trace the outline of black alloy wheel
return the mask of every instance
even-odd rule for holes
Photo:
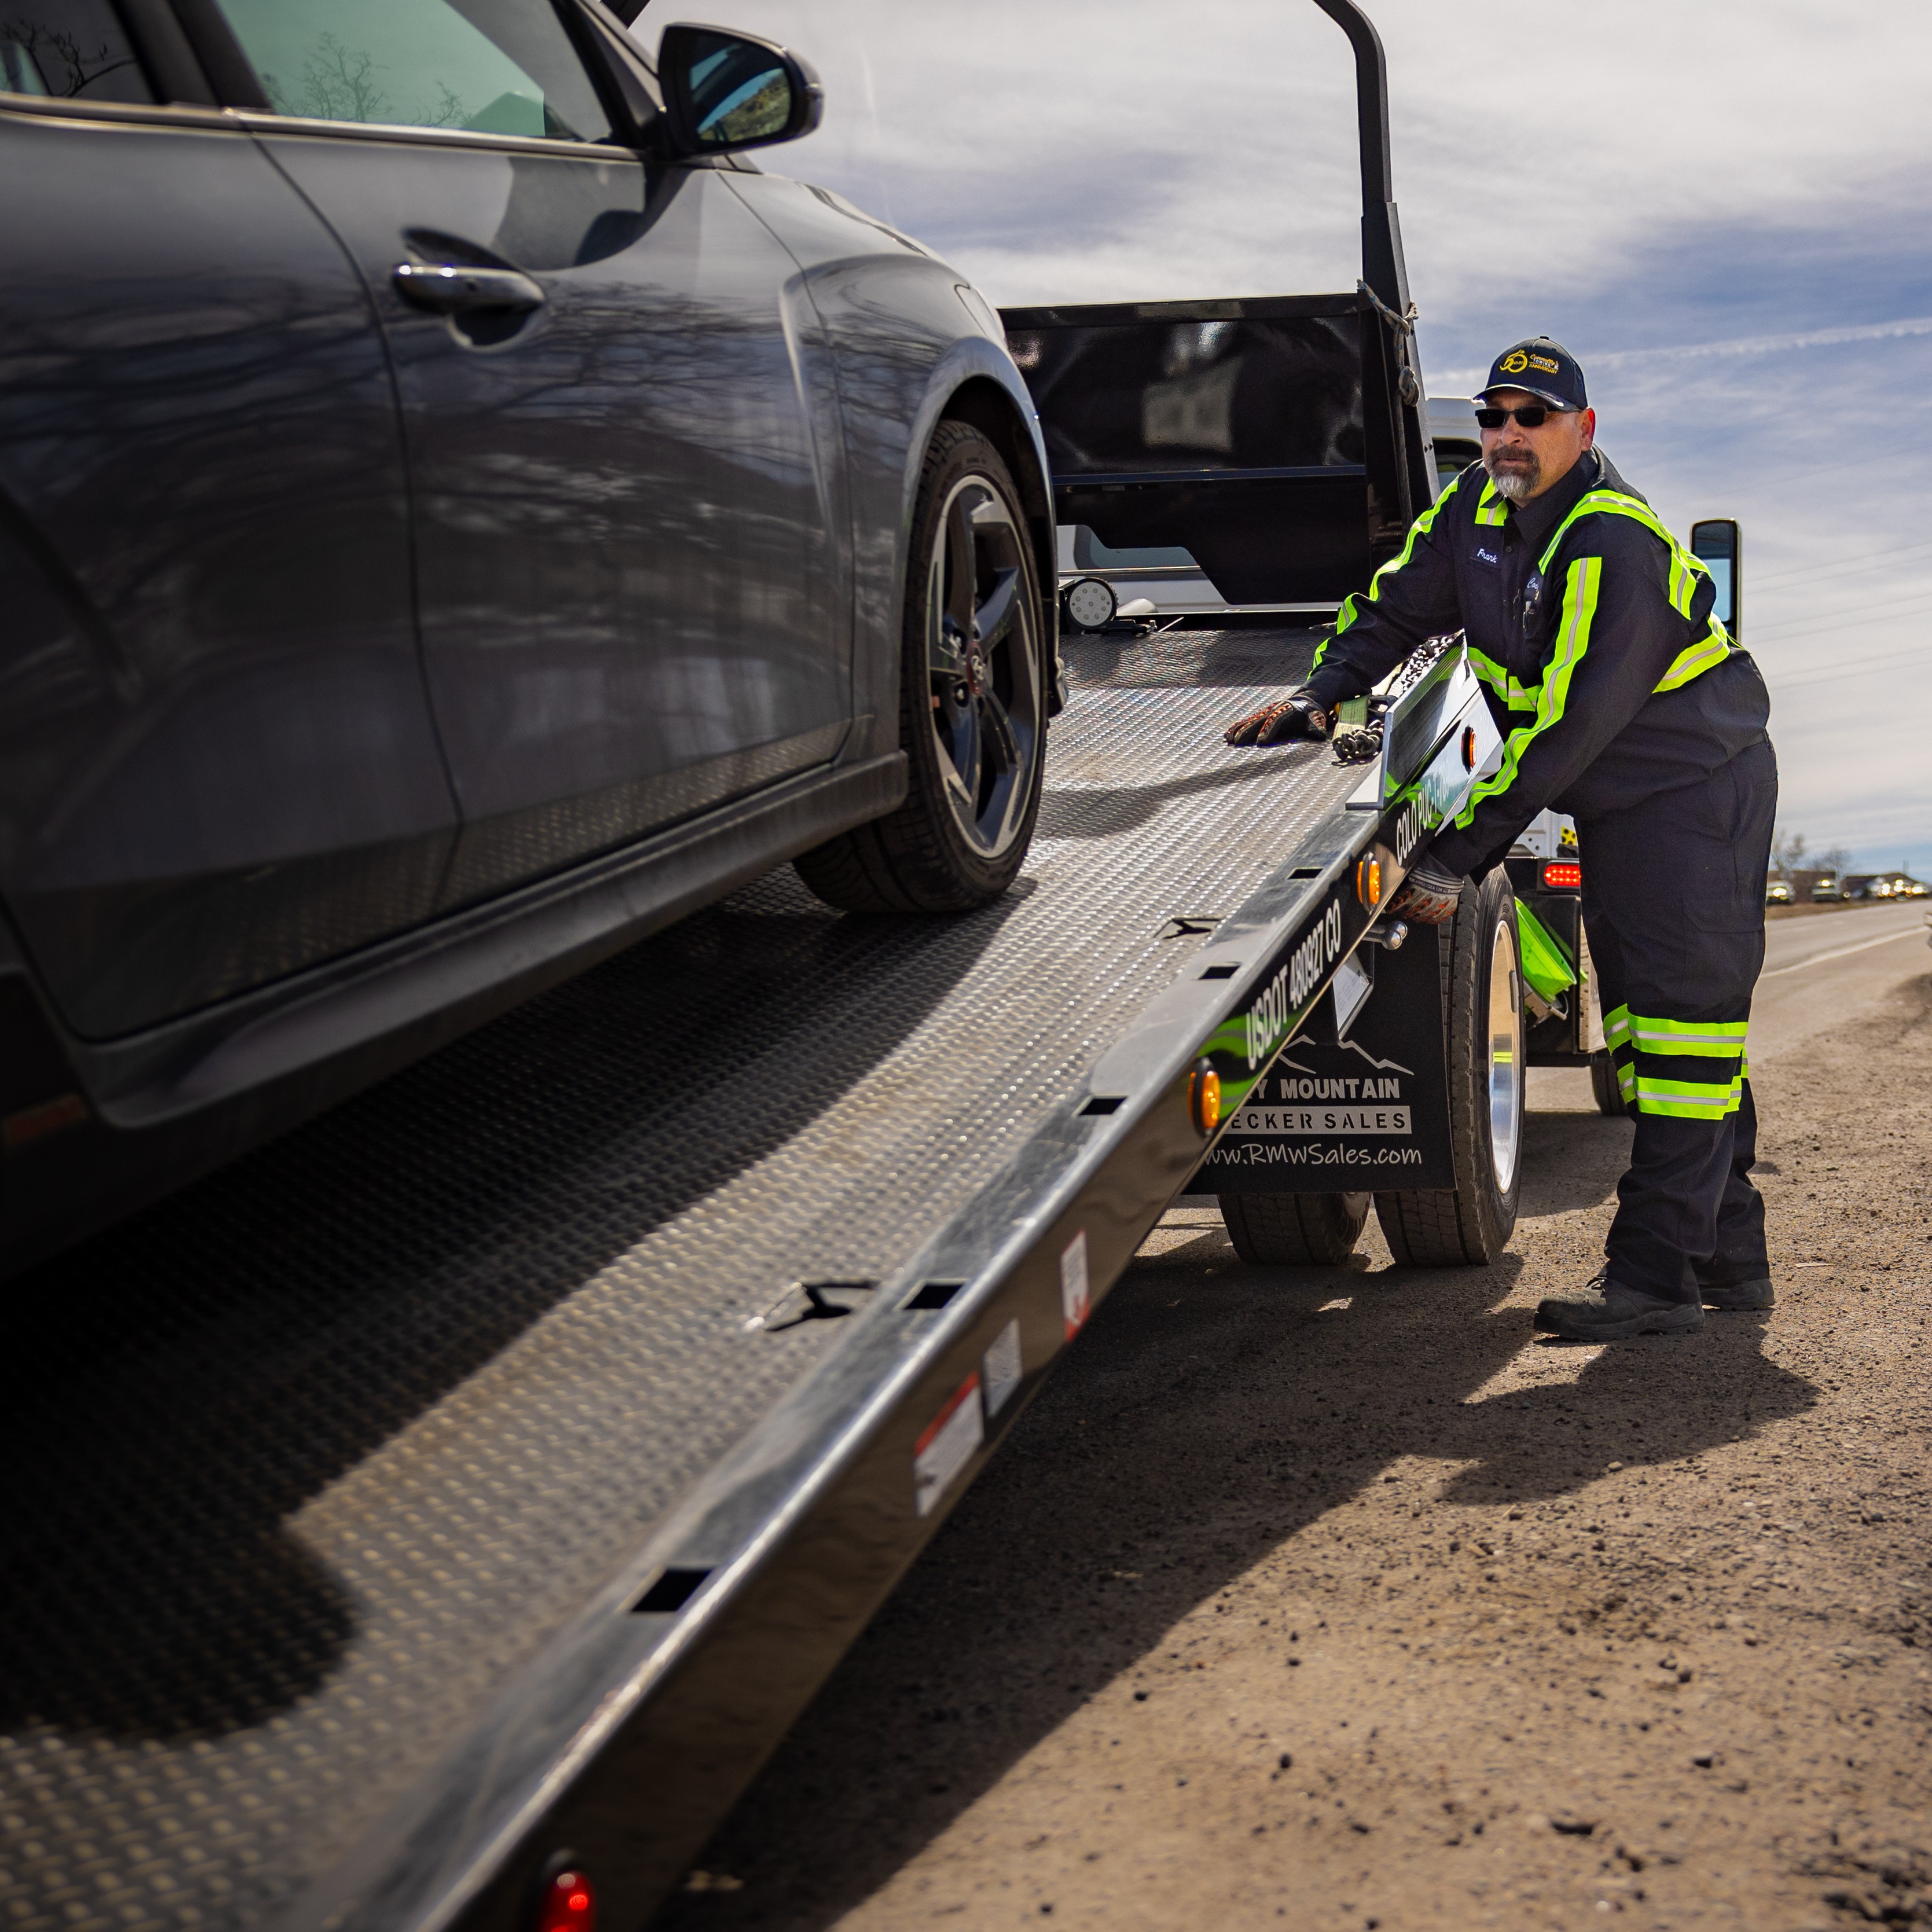
[[[944,540],[934,546],[927,574],[926,630],[930,720],[940,755],[937,768],[961,836],[972,851],[995,860],[1011,847],[1037,796],[1030,776],[1044,715],[1038,650],[1026,602],[1026,538],[1023,524],[986,476],[970,472],[952,483],[938,512]]]
[[[803,854],[794,862],[820,898],[848,910],[969,910],[996,899],[1014,880],[1026,856],[1040,807],[1049,694],[1045,653],[1047,638],[1037,570],[1018,491],[996,447],[975,428],[948,420],[937,430],[921,480],[910,550],[902,668],[901,742],[909,762],[909,793],[896,812]]]

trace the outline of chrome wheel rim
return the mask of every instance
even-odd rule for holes
[[[968,845],[982,858],[999,857],[1020,837],[1030,802],[1038,736],[1043,721],[1040,670],[1030,604],[1024,593],[1024,533],[988,480],[970,474],[955,483],[945,500],[928,575],[926,604],[930,718],[944,791],[956,823]]]
[[[1513,1184],[1517,1166],[1522,1131],[1523,1058],[1521,985],[1514,936],[1508,922],[1498,920],[1493,934],[1489,982],[1487,1066],[1492,1162],[1498,1191],[1507,1196]]]

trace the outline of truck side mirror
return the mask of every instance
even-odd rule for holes
[[[681,156],[719,154],[796,139],[816,129],[823,116],[824,92],[814,70],[801,58],[769,41],[701,26],[676,22],[664,28],[656,63],[673,145]]]
[[[1741,643],[1741,532],[1738,522],[1729,519],[1714,519],[1697,522],[1691,527],[1690,548],[1710,571],[1718,592],[1712,614],[1724,625],[1734,643]]]

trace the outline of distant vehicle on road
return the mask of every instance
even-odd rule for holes
[[[653,63],[596,0],[15,0],[0,20],[0,164],[10,185],[0,370],[0,1272],[309,1114],[788,858],[832,904],[874,911],[965,910],[1003,892],[1028,848],[1056,686],[1052,512],[1037,418],[991,306],[931,252],[833,195],[760,172],[745,152],[809,132],[823,95],[808,64],[771,43],[712,28],[668,26]]]
[[[1815,880],[1810,888],[1810,898],[1815,902],[1837,902],[1846,897],[1840,879],[1836,874],[1826,874]]]
[[[1766,902],[1767,905],[1787,904],[1792,902],[1794,897],[1792,889],[1788,881],[1777,878],[1768,880],[1766,892]]]
[[[1922,882],[1902,870],[1895,872],[1848,875],[1842,882],[1843,895],[1846,898],[1878,900],[1905,899],[1927,896],[1928,886]]]

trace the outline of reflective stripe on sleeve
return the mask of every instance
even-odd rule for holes
[[[1676,614],[1688,620],[1699,578],[1709,576],[1707,566],[1682,544],[1646,503],[1618,491],[1605,489],[1586,492],[1560,524],[1546,546],[1538,567],[1546,572],[1564,536],[1580,518],[1595,513],[1628,516],[1655,535],[1667,548],[1670,560],[1667,595]],[[1706,634],[1678,655],[1654,690],[1659,693],[1676,690],[1723,662],[1739,650],[1714,616],[1710,618]]]
[[[1601,580],[1602,558],[1590,556],[1576,560],[1568,568],[1562,620],[1554,654],[1538,689],[1534,722],[1513,730],[1505,741],[1502,761],[1496,774],[1474,785],[1454,822],[1457,829],[1467,829],[1480,805],[1490,797],[1506,792],[1518,776],[1521,757],[1538,736],[1562,718],[1574,670],[1587,651]]]
[[[1726,660],[1736,648],[1714,616],[1710,621],[1710,634],[1679,654],[1654,688],[1659,693],[1676,689]]]
[[[1511,710],[1534,711],[1541,686],[1525,687],[1507,668],[1471,646],[1467,647],[1466,655],[1472,671]]]

